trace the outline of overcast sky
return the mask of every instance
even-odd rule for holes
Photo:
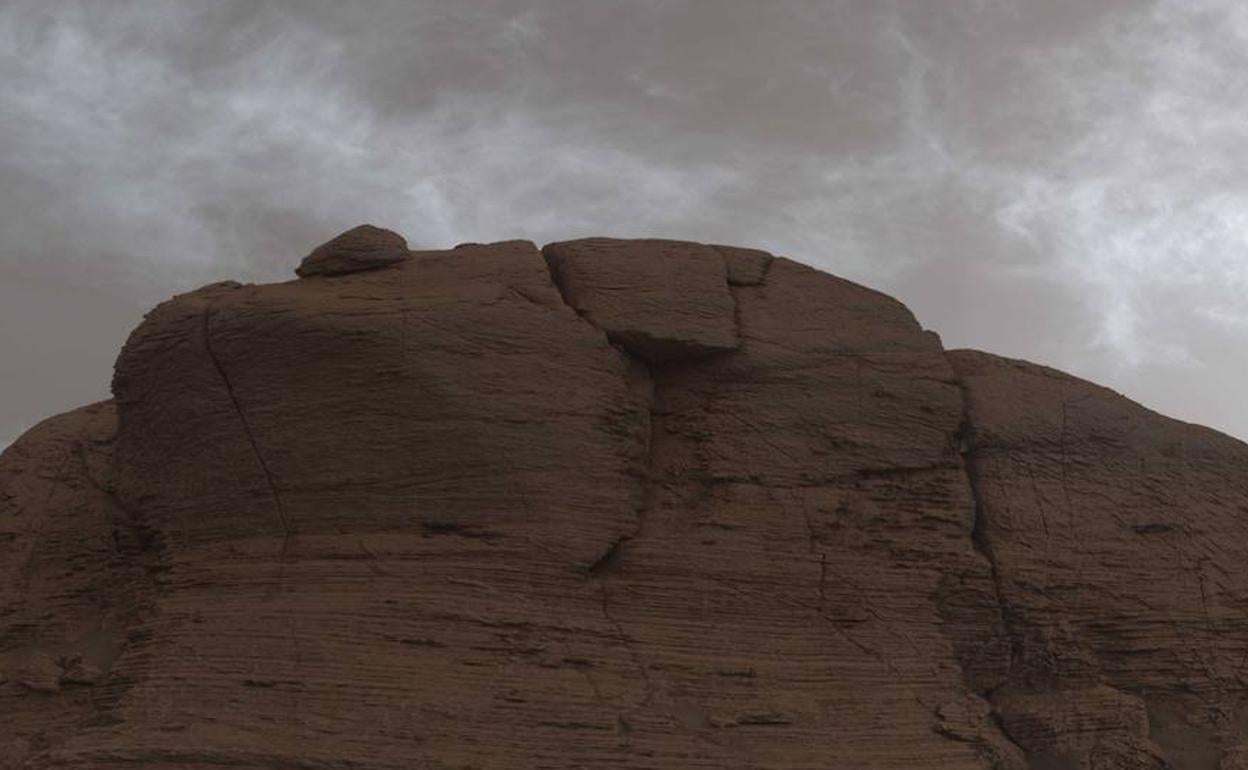
[[[106,396],[115,354],[144,311],[170,295],[215,280],[282,281],[311,247],[362,221],[397,229],[417,249],[510,238],[549,241],[589,235],[672,237],[761,247],[889,292],[902,300],[951,347],[969,346],[1049,364],[1114,388],[1164,413],[1248,438],[1248,3],[1239,0],[607,0],[554,2],[315,0],[0,0],[0,448],[42,418]]]

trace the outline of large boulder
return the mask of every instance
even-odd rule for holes
[[[386,267],[407,258],[409,253],[405,239],[395,232],[367,224],[363,224],[345,232],[316,248],[303,259],[295,272],[299,277],[324,276],[334,276]]]

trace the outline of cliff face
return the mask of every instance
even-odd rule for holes
[[[305,768],[1247,768],[1248,447],[1219,434],[1158,416],[1108,391],[1040,366],[944,348],[898,301],[757,250],[664,241],[581,240],[538,248],[519,241],[409,254],[394,234],[362,227],[313,252],[290,284],[210,286],[159,305],[126,343],[117,364],[113,399],[43,422],[0,457],[0,749],[0,767]]]

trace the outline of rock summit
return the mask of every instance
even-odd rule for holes
[[[135,330],[117,358],[112,399],[41,422],[0,457],[0,767],[13,768],[890,768],[1120,768],[1241,769],[1248,760],[1248,446],[1211,430],[1162,417],[1109,390],[1036,364],[970,351],[948,351],[898,300],[760,250],[659,240],[584,239],[537,247],[523,240],[410,253],[400,236],[365,225],[312,252],[298,274],[336,277],[266,285],[216,284],[163,302]]]

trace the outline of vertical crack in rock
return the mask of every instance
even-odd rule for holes
[[[211,322],[212,310],[209,306],[203,312],[203,329],[204,347],[207,355],[223,383],[233,407],[239,419],[242,429],[268,485],[283,532],[283,541],[281,558],[283,563],[291,531],[285,509],[272,472],[261,451],[251,426],[230,379],[221,361],[213,349],[211,339]]]
[[[749,248],[711,244],[710,248],[719,254],[724,262],[727,282],[731,290],[740,287],[752,287],[764,285],[768,274],[775,260],[774,256],[765,251]]]
[[[808,550],[811,555],[818,557],[818,566],[817,605],[818,611],[822,614],[826,596],[826,585],[828,572],[827,563],[827,553],[821,549],[821,545],[809,507],[803,504],[801,510],[808,543]]]
[[[644,529],[646,515],[652,503],[652,486],[654,479],[654,433],[657,420],[654,411],[657,387],[652,367],[647,365],[650,396],[647,408],[647,425],[644,450],[645,461],[642,470],[641,493],[634,531],[617,539],[601,558],[590,567],[590,576],[598,580],[604,618],[613,628],[628,652],[644,683],[644,697],[639,709],[651,704],[655,696],[655,686],[646,664],[636,647],[634,641],[611,611],[610,577],[619,566],[625,554],[627,544],[641,535]]]
[[[118,523],[128,531],[141,555],[153,555],[158,562],[163,564],[164,554],[164,544],[160,532],[156,529],[139,513],[124,504],[114,489],[97,479],[91,471],[85,446],[80,442],[75,450],[79,460],[82,476],[108,503],[112,513],[112,537],[115,553],[123,554],[121,529]],[[153,567],[145,565],[148,575],[165,569],[161,566]],[[153,581],[153,588],[160,587]]]
[[[660,402],[666,372],[692,358],[703,359],[718,355],[731,355],[733,351],[726,350],[710,355],[704,353],[660,361],[647,361],[624,346],[617,344],[617,348],[636,362],[648,368],[650,388],[649,433],[645,450],[646,459],[641,502],[638,512],[637,529],[631,534],[619,538],[588,569],[589,577],[597,579],[601,594],[602,614],[626,648],[645,683],[645,699],[642,706],[649,704],[656,695],[656,686],[636,645],[612,610],[612,596],[609,579],[626,555],[628,544],[639,536],[644,529],[646,514],[653,506],[653,493],[657,475],[655,432],[661,429],[661,418],[656,412],[656,405]],[[863,642],[823,610],[829,568],[809,511],[805,511],[810,554],[819,560],[815,615],[837,635],[864,655],[878,662],[899,680],[902,676],[889,656]],[[728,252],[716,249],[725,262],[725,284],[733,305],[733,328],[738,341],[746,338],[741,312],[741,290],[764,286],[774,258],[769,257],[760,264],[757,255],[749,276],[742,280],[738,269],[736,280]],[[576,310],[560,280],[561,272],[551,268],[551,277],[567,304]],[[730,592],[756,599],[738,586],[715,580]],[[591,318],[578,311],[578,315],[605,334]],[[930,710],[917,695],[911,694],[923,709]],[[776,452],[787,454],[777,445]]]
[[[975,550],[984,557],[988,565],[993,588],[995,601],[1010,644],[1010,655],[1007,661],[1007,667],[1003,680],[1008,678],[1021,653],[1020,642],[1012,627],[1012,618],[1005,601],[1000,570],[986,528],[986,512],[979,489],[978,475],[974,466],[973,431],[968,416],[963,424],[963,433],[967,441],[967,448],[964,454],[964,469],[972,497],[974,514],[971,537]],[[999,684],[981,694],[988,696],[1000,686]]]
[[[644,708],[652,703],[655,695],[655,687],[648,668],[636,648],[633,637],[626,632],[620,622],[611,612],[610,595],[607,580],[601,580],[599,585],[602,613],[606,621],[614,630],[618,638],[627,651],[642,680],[644,687],[644,698],[637,708]]]
[[[657,420],[654,411],[657,394],[657,384],[653,365],[633,355],[621,346],[611,341],[604,331],[570,302],[565,288],[560,281],[560,272],[547,262],[548,272],[565,305],[576,313],[583,321],[596,329],[614,347],[632,363],[645,368],[649,387],[649,402],[646,406],[648,422],[643,450],[644,460],[640,475],[640,497],[633,531],[617,538],[598,559],[588,566],[586,573],[589,578],[597,581],[600,594],[602,615],[626,649],[643,682],[644,696],[639,708],[647,707],[655,697],[656,689],[648,668],[636,647],[635,642],[612,612],[609,579],[619,567],[625,555],[627,544],[643,532],[645,515],[651,504],[651,489],[654,477],[654,433]],[[619,715],[620,720],[627,724],[623,715]]]
[[[595,329],[605,340],[631,363],[643,367],[646,371],[649,389],[648,422],[643,453],[645,457],[640,476],[640,502],[635,513],[636,519],[633,532],[619,536],[602,555],[585,568],[587,575],[592,578],[603,578],[615,571],[620,565],[627,543],[641,533],[644,514],[650,503],[650,486],[652,481],[654,461],[653,455],[655,422],[654,408],[657,390],[653,365],[632,354],[620,344],[612,341],[605,331],[570,301],[568,292],[561,279],[561,272],[552,265],[550,260],[543,252],[543,257],[552,284],[559,293],[564,305],[575,313],[584,322]]]
[[[612,609],[611,577],[619,568],[627,553],[628,545],[644,533],[647,514],[654,505],[654,491],[657,481],[656,434],[660,429],[661,418],[655,408],[660,402],[665,372],[689,359],[699,359],[732,354],[732,349],[708,354],[704,351],[662,360],[649,360],[616,340],[575,305],[562,281],[563,273],[547,260],[548,271],[565,304],[587,323],[603,334],[607,341],[639,367],[644,367],[649,385],[648,423],[645,440],[639,507],[634,531],[616,539],[601,556],[588,567],[587,575],[598,583],[603,616],[623,645],[642,679],[644,687],[643,702],[636,708],[644,708],[652,703],[657,694],[657,687],[636,643]],[[725,286],[732,301],[732,327],[739,344],[743,336],[739,288],[763,285],[774,259],[769,254],[759,266],[759,257],[755,255],[747,277],[735,281],[731,260],[725,250],[712,246],[724,261]],[[880,653],[868,649],[842,629],[833,624],[836,631],[865,652],[878,658]],[[826,562],[821,553],[819,602],[822,607],[826,576]],[[812,554],[818,549],[813,527],[810,531]],[[832,622],[820,611],[820,618]],[[736,586],[727,586],[730,590],[740,591]]]
[[[754,267],[758,275],[746,275],[747,270],[734,270],[734,261],[731,250],[721,246],[714,245],[710,247],[719,254],[725,265],[726,281],[729,293],[732,298],[734,307],[733,317],[734,327],[738,340],[744,339],[739,292],[742,288],[765,286],[770,271],[775,262],[774,256],[767,254],[761,260],[761,267]]]
[[[652,503],[652,489],[655,474],[654,437],[657,420],[654,410],[658,387],[654,373],[654,366],[641,361],[624,352],[635,363],[646,368],[650,396],[646,409],[647,425],[643,449],[644,461],[640,470],[640,494],[633,531],[617,538],[603,554],[587,568],[587,573],[594,578],[606,578],[619,568],[629,542],[639,537],[644,532],[646,515]]]
[[[597,331],[636,366],[645,368],[649,387],[648,432],[644,449],[645,460],[641,478],[641,497],[634,532],[620,537],[597,559],[586,568],[587,575],[596,578],[606,576],[618,568],[629,541],[640,535],[644,527],[645,514],[650,507],[655,474],[654,439],[658,421],[654,406],[659,402],[661,376],[668,368],[692,359],[702,359],[731,354],[733,350],[711,351],[689,349],[687,355],[655,361],[631,349],[613,336],[575,303],[565,282],[567,277],[547,250],[543,248],[543,257],[550,279],[566,306]],[[764,285],[768,274],[775,260],[771,255],[761,251],[734,249],[711,245],[710,249],[724,262],[724,286],[733,304],[733,327],[737,340],[741,338],[742,327],[738,292],[741,287],[756,287]]]
[[[1009,647],[1005,670],[998,681],[985,689],[972,691],[987,701],[989,707],[988,716],[1002,736],[1014,746],[1024,758],[1027,754],[1009,732],[993,700],[994,694],[1009,681],[1014,668],[1022,661],[1022,641],[1015,627],[1015,623],[1003,590],[1003,579],[986,526],[987,511],[982,498],[978,473],[976,465],[974,425],[970,408],[970,397],[964,384],[959,383],[962,399],[963,417],[959,432],[959,447],[963,457],[963,467],[973,504],[973,514],[971,537],[973,547],[987,562],[996,606]],[[969,672],[964,669],[964,678],[970,683]]]
[[[158,611],[155,596],[166,591],[167,587],[161,576],[169,570],[163,537],[140,513],[124,504],[111,485],[96,478],[90,467],[85,444],[80,441],[76,446],[82,477],[108,504],[113,553],[107,564],[108,573],[107,584],[115,621],[119,621],[128,638],[113,652],[104,679],[90,682],[90,703],[96,719],[125,720],[118,714],[121,698],[138,683],[133,674],[118,675],[112,664],[142,633],[142,629]],[[130,665],[141,671],[142,664],[132,661]],[[147,653],[140,650],[138,658],[147,658]]]
[[[835,618],[828,615],[824,609],[829,573],[847,583],[829,569],[826,550],[824,551],[810,510],[803,506],[803,520],[807,536],[809,553],[818,559],[818,577],[815,612],[818,618],[826,623],[844,641],[878,662],[901,680],[902,676],[889,657],[859,640]],[[735,271],[730,251],[722,247],[714,247],[725,260],[728,288],[734,304],[734,322],[737,335],[743,344],[747,337],[742,318],[740,292],[745,289],[766,287],[768,278],[776,259],[769,254],[756,270],[757,274],[743,279],[740,269]],[[759,431],[760,439],[772,446],[776,452],[797,462],[787,451],[772,442],[764,433]],[[858,410],[861,415],[861,362],[858,362],[856,376],[859,406]],[[921,700],[912,691],[912,696],[925,708]],[[726,586],[731,590],[741,593],[735,586]]]

